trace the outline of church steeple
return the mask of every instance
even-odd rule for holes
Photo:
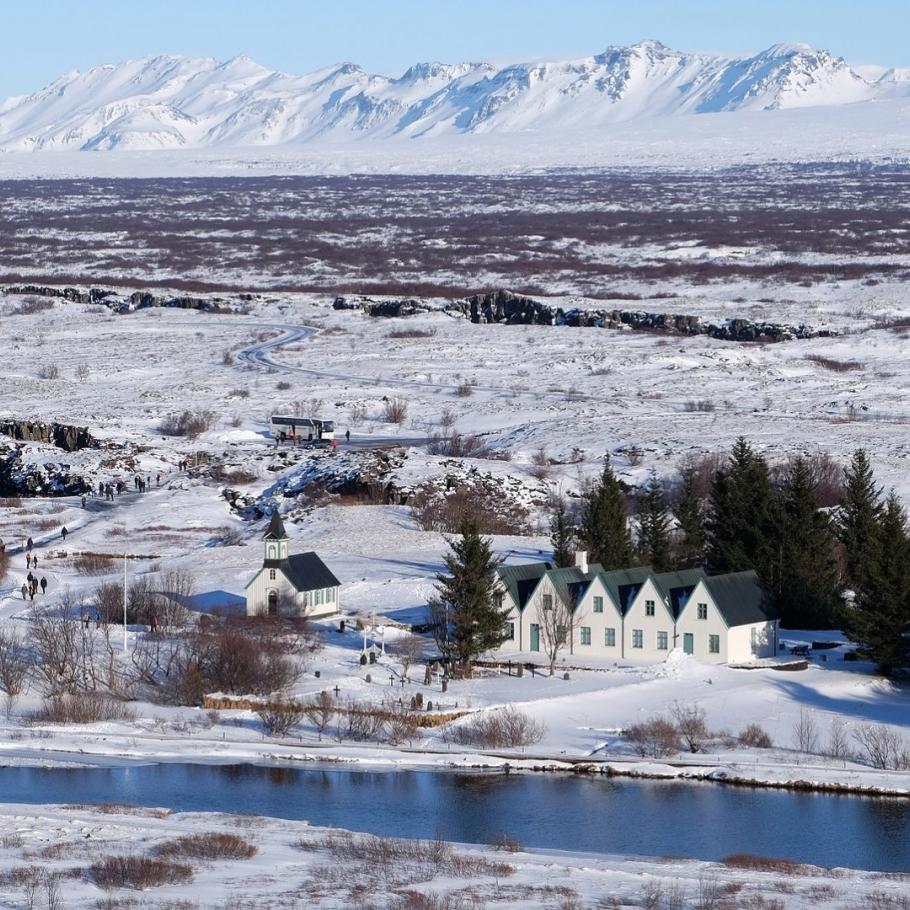
[[[276,509],[272,512],[269,525],[263,537],[265,545],[265,563],[287,560],[288,556],[288,537],[278,510]]]

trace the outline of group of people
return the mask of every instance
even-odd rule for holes
[[[102,497],[107,501],[113,501],[115,489],[118,496],[124,491],[125,487],[122,481],[117,481],[116,483],[99,481],[98,488],[98,495]]]
[[[23,600],[29,599],[33,600],[35,595],[40,587],[42,594],[46,594],[47,584],[47,579],[42,576],[39,582],[39,578],[30,571],[27,576],[26,580],[21,587],[21,591]]]

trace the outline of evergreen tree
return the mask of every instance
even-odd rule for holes
[[[773,512],[776,526],[768,548],[768,560],[761,568],[762,582],[780,611],[782,623],[787,628],[831,628],[840,600],[841,586],[835,552],[835,539],[828,516],[819,510],[816,488],[807,462],[799,457],[792,465],[781,490],[776,498]]]
[[[709,517],[707,523],[707,565],[712,574],[765,568],[772,557],[768,550],[773,548],[774,526],[772,504],[772,492],[767,463],[761,455],[754,452],[744,438],[740,437],[734,445],[727,465],[717,472],[711,490]]]
[[[599,563],[607,570],[629,567],[633,562],[633,546],[626,513],[624,494],[608,460],[606,460],[601,479],[588,490],[583,507],[580,537],[587,547],[591,562]]]
[[[863,587],[867,572],[878,562],[880,545],[879,532],[882,515],[882,500],[881,489],[876,485],[868,456],[864,450],[860,449],[854,453],[850,465],[845,472],[844,499],[838,513],[838,535],[845,549],[847,583],[857,589]]]
[[[705,518],[703,505],[696,486],[696,471],[692,465],[687,465],[681,472],[682,485],[675,512],[679,528],[675,551],[675,561],[678,568],[688,568],[703,565],[705,556]]]
[[[638,554],[641,562],[652,567],[657,572],[664,572],[672,569],[670,530],[671,522],[664,493],[656,474],[652,472],[638,503],[639,530],[638,535]]]
[[[451,660],[465,673],[469,674],[472,661],[485,652],[501,645],[507,638],[506,624],[509,610],[502,607],[497,585],[496,570],[501,562],[493,555],[489,538],[482,537],[473,521],[468,520],[462,525],[460,538],[448,539],[451,552],[443,558],[448,574],[437,575],[436,596],[429,601],[437,643],[443,655]]]
[[[552,516],[550,528],[551,532],[550,537],[553,549],[553,563],[558,569],[574,565],[574,541],[575,531],[568,517],[565,502],[560,498]]]
[[[894,493],[888,499],[877,523],[877,541],[873,550],[874,562],[863,567],[861,573],[862,583],[856,587],[854,605],[843,608],[844,631],[875,662],[882,673],[892,675],[910,668],[910,538],[908,534],[906,517]]]

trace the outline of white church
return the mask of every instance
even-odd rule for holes
[[[288,555],[289,540],[279,513],[276,509],[272,513],[269,525],[263,537],[265,554],[262,567],[246,586],[246,611],[248,616],[266,615],[314,618],[332,615],[340,610],[340,583],[315,552]]]

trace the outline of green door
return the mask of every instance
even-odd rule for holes
[[[684,633],[683,641],[684,653],[690,655],[694,655],[694,635],[691,633]]]
[[[540,650],[540,628],[538,624],[531,624],[530,629],[530,650],[536,652]]]

